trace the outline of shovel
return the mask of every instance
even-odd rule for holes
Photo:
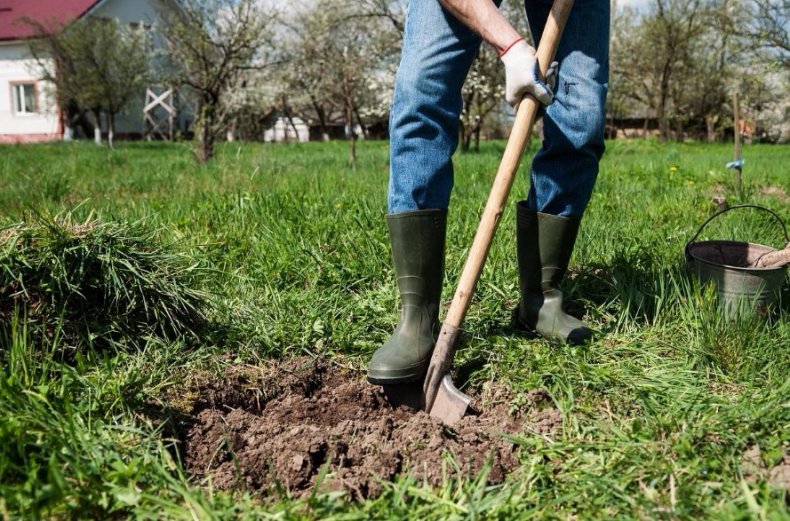
[[[438,337],[423,386],[423,404],[427,413],[448,425],[453,425],[465,415],[472,399],[457,389],[453,383],[449,371],[463,323],[511,188],[541,104],[533,96],[526,96],[518,106],[513,126],[497,174],[454,296]],[[553,59],[574,0],[554,0],[537,52],[537,58],[543,76]]]

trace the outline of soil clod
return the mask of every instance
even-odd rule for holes
[[[416,411],[407,404],[392,404],[382,388],[368,384],[358,374],[330,366],[326,362],[297,359],[284,362],[264,373],[229,367],[227,382],[208,385],[199,392],[194,419],[184,438],[184,460],[189,472],[197,478],[211,478],[214,487],[231,490],[271,491],[281,487],[296,495],[307,493],[318,486],[319,490],[343,490],[352,498],[376,497],[382,490],[382,483],[405,473],[438,487],[447,478],[474,477],[486,469],[489,483],[499,483],[519,465],[515,444],[505,435],[523,432],[553,433],[561,426],[561,417],[556,409],[527,410],[520,419],[510,414],[504,405],[484,409],[480,415],[466,417],[452,430],[421,411]]]

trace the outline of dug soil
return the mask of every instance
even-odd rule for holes
[[[326,361],[302,358],[286,361],[270,367],[228,366],[223,379],[200,382],[192,407],[192,417],[183,437],[183,456],[188,471],[198,479],[209,478],[215,488],[264,492],[286,490],[293,495],[302,495],[317,488],[322,491],[343,490],[352,498],[374,497],[380,494],[384,483],[406,473],[435,487],[452,478],[480,476],[484,472],[489,483],[499,483],[519,465],[517,446],[512,435],[553,436],[561,425],[561,416],[544,391],[536,390],[518,400],[487,388],[474,398],[483,413],[466,417],[451,429],[424,413],[403,405],[394,405],[382,388],[365,383],[363,374],[335,366]],[[513,411],[512,403],[524,404]]]

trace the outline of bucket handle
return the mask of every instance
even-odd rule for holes
[[[700,227],[691,239],[687,242],[685,250],[688,258],[688,251],[690,246],[695,241],[706,226],[714,219],[725,213],[735,209],[744,208],[752,208],[762,210],[771,214],[781,225],[783,230],[786,243],[790,243],[790,238],[785,223],[779,215],[770,209],[759,205],[749,204],[743,204],[741,205],[737,205],[727,208],[716,213],[707,219]]]

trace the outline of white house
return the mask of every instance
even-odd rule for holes
[[[28,17],[45,25],[52,24],[64,25],[85,17],[113,18],[133,24],[155,25],[159,19],[157,6],[161,0],[0,0],[0,142],[30,142],[62,139],[64,131],[60,110],[54,100],[51,87],[35,77],[36,64],[30,52],[29,41],[35,35],[32,27],[23,21]],[[117,134],[141,133],[142,129],[142,107],[131,107],[117,118]]]
[[[301,117],[293,117],[290,121],[284,117],[278,117],[273,120],[273,124],[268,128],[264,130],[263,137],[263,142],[283,142],[294,141],[305,142],[309,141],[310,135],[310,131],[309,127]]]

